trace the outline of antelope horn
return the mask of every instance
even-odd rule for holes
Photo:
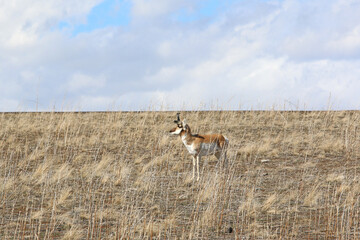
[[[177,120],[174,120],[175,123],[177,123],[181,122],[180,117],[180,113],[177,113]]]

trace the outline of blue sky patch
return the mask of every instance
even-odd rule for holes
[[[131,2],[128,0],[105,0],[93,8],[89,14],[88,13],[87,19],[85,24],[80,24],[73,26],[69,23],[64,21],[60,22],[57,27],[59,29],[69,28],[73,27],[72,32],[73,36],[83,32],[90,32],[94,30],[103,28],[111,26],[125,26],[129,24],[130,20]]]
[[[192,22],[206,18],[216,17],[221,12],[228,8],[232,3],[236,2],[236,0],[205,0],[207,1],[202,1],[198,3],[198,4],[194,10],[190,9],[184,9],[186,8],[181,9],[173,14],[172,17],[175,21],[186,23]]]
[[[80,24],[75,24],[75,25],[68,21],[62,21],[57,25],[56,29],[62,30],[65,29],[70,29],[73,36],[77,35],[84,32],[90,32],[97,29],[100,29],[111,26],[126,26],[130,24],[131,18],[131,11],[132,5],[131,0],[104,0],[93,8],[90,12],[87,17],[86,23]],[[189,23],[208,18],[214,18],[222,12],[229,8],[229,6],[240,0],[206,0],[198,2],[194,9],[183,8],[168,16],[176,22],[185,23]]]

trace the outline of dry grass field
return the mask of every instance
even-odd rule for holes
[[[360,138],[359,134],[360,112],[340,111],[309,112],[253,111],[243,112],[229,111],[181,112],[195,133],[222,133],[230,139],[228,167],[224,167],[212,156],[202,158],[200,182],[192,181],[192,159],[178,136],[169,136],[168,132],[174,125],[176,112],[143,112],[133,113],[119,112],[97,113],[0,113],[0,239],[360,239]]]

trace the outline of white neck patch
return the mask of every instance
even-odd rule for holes
[[[182,129],[181,128],[177,128],[176,131],[175,131],[170,134],[175,135],[179,135],[181,133]]]

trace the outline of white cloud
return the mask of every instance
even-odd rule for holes
[[[106,96],[99,96],[87,95],[83,95],[78,98],[78,102],[74,105],[75,109],[71,109],[73,110],[77,110],[76,108],[81,109],[82,109],[85,105],[87,109],[101,109],[105,111],[106,110],[121,110],[119,105],[117,105],[117,99],[112,97]]]
[[[349,4],[344,4],[345,0],[329,1],[322,0],[318,1],[289,1],[284,2],[280,12],[274,20],[268,27],[271,31],[270,37],[270,41],[278,43],[279,54],[284,54],[295,60],[304,61],[318,59],[343,59],[355,57],[360,55],[360,50],[357,38],[359,33],[360,21],[360,16],[358,12],[360,8],[360,2]]]
[[[85,90],[89,89],[94,92],[99,88],[104,87],[106,83],[106,78],[103,76],[91,76],[80,73],[76,73],[71,76],[71,78],[68,82],[67,87],[68,90],[73,92],[74,91]]]
[[[185,0],[168,1],[162,0],[133,0],[130,25],[125,27],[109,27],[71,36],[64,30],[53,29],[59,22],[66,21],[72,24],[86,21],[86,15],[99,1],[77,1],[69,3],[57,0],[48,1],[38,0],[29,3],[23,0],[0,1],[3,6],[0,10],[0,49],[3,53],[0,57],[0,111],[8,110],[22,104],[33,106],[37,96],[44,109],[54,103],[61,104],[63,98],[84,110],[105,110],[114,105],[121,106],[125,110],[147,109],[150,102],[154,106],[176,108],[198,108],[201,101],[207,107],[218,100],[229,108],[244,107],[270,107],[288,102],[307,106],[311,109],[326,109],[329,95],[337,102],[337,107],[347,109],[360,107],[360,97],[356,91],[360,86],[360,5],[358,1],[326,0],[314,1],[289,0],[279,1],[236,1],[213,19],[203,19],[188,23],[177,23],[172,20],[172,14],[182,9],[196,9],[196,3]]]
[[[7,111],[11,112],[16,111],[21,111],[25,109],[21,109],[21,104],[18,100],[9,98],[5,99],[0,99],[0,103],[1,111]]]
[[[49,34],[53,28],[55,28],[60,21],[68,21],[76,23],[81,22],[85,22],[87,13],[98,3],[102,0],[79,0],[73,1],[51,0],[36,0],[32,1],[16,0],[9,1],[3,0],[0,3],[0,26],[1,30],[0,37],[0,42],[3,46],[10,47],[28,46],[35,43],[45,34]]]
[[[166,0],[133,0],[133,6],[132,13],[134,17],[156,17],[165,15],[173,12],[179,9],[180,8],[192,6],[192,4],[197,1],[181,0],[174,0],[170,1]]]

